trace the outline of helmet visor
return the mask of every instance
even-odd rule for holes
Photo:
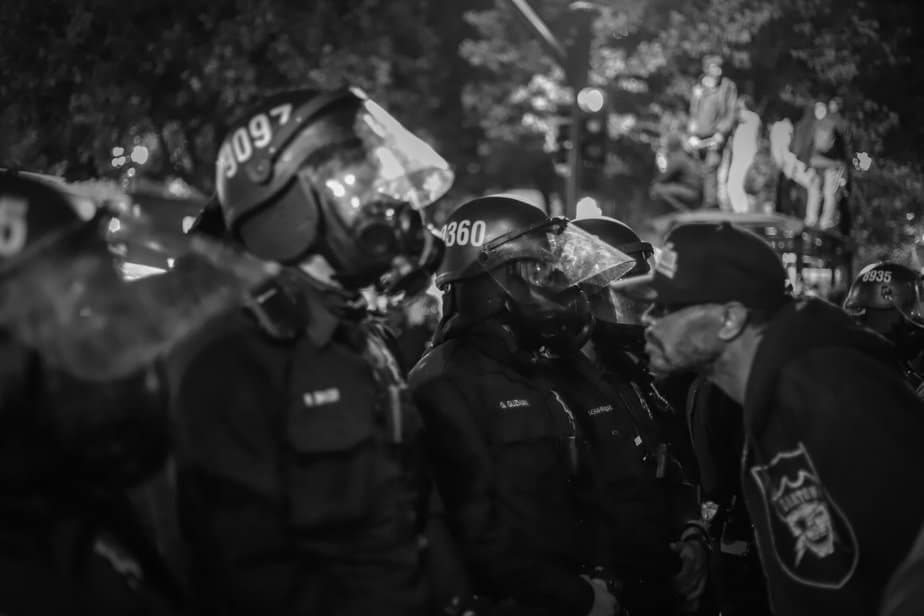
[[[137,372],[199,330],[208,320],[234,306],[244,305],[252,288],[276,273],[276,269],[225,246],[204,238],[153,229],[147,221],[127,215],[120,219],[101,213],[88,222],[43,239],[0,272],[0,327],[40,353],[45,361],[71,375],[92,381],[109,381]],[[119,271],[119,254],[143,251],[172,260],[172,269],[139,280],[126,281]]]
[[[634,259],[591,234],[561,219],[555,219],[536,228],[491,242],[481,251],[479,258],[482,267],[494,275],[501,264],[512,263],[512,268],[519,278],[533,286],[554,290],[562,290],[585,282],[602,286],[628,273],[635,265]],[[502,285],[506,275],[494,276]]]
[[[378,207],[380,203],[396,202],[409,204],[415,209],[421,209],[435,202],[449,190],[454,178],[447,162],[422,140],[410,132],[380,106],[370,100],[365,100],[356,113],[352,128],[343,141],[336,142],[311,157],[299,172],[319,192],[322,199],[333,205],[348,226],[368,207]]]

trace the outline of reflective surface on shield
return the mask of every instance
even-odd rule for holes
[[[634,259],[583,230],[558,220],[554,221],[485,248],[479,257],[482,265],[503,285],[505,276],[493,275],[500,264],[523,261],[512,266],[525,282],[554,290],[561,290],[585,282],[602,286],[621,277],[635,266]]]
[[[250,301],[248,291],[277,272],[279,267],[266,264],[226,246],[202,237],[153,229],[146,220],[125,212],[117,219],[101,212],[93,220],[40,241],[0,272],[0,326],[40,353],[48,363],[82,379],[108,381],[136,372],[201,328],[207,321],[222,312]],[[158,252],[169,257],[175,266],[168,272],[126,282],[119,270],[118,255],[134,249]]]
[[[416,209],[427,207],[444,195],[451,187],[454,177],[447,162],[428,145],[409,131],[381,107],[368,99],[356,114],[352,142],[340,145],[326,156],[319,156],[315,162],[309,162],[300,172],[324,193],[325,200],[334,205],[347,224],[351,225],[360,210],[378,203],[391,201],[408,203]]]

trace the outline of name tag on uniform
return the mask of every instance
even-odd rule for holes
[[[336,388],[329,388],[303,394],[303,401],[306,407],[310,408],[332,404],[336,403],[340,401],[340,391]]]
[[[522,399],[513,399],[505,401],[499,401],[499,408],[504,410],[525,407],[529,407],[530,403],[526,400]]]

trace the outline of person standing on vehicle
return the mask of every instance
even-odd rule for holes
[[[190,548],[197,609],[208,614],[416,615],[425,611],[422,532],[427,499],[424,468],[419,457],[419,418],[408,397],[403,376],[381,325],[369,317],[360,290],[391,270],[409,271],[427,262],[434,238],[425,228],[419,211],[449,189],[453,177],[445,161],[361,91],[351,89],[332,91],[289,91],[265,99],[231,128],[220,149],[216,181],[224,225],[231,239],[259,258],[285,266],[278,277],[255,293],[249,310],[230,313],[189,355],[178,390],[179,450],[178,461],[179,517]]]
[[[690,100],[688,132],[691,146],[698,152],[703,164],[703,208],[718,208],[721,200],[725,200],[724,187],[720,188],[722,176],[727,175],[723,165],[727,165],[726,154],[729,137],[734,129],[738,113],[736,84],[723,73],[723,58],[715,53],[703,57],[703,74],[693,88]]]
[[[731,211],[738,213],[745,213],[754,212],[756,208],[752,205],[752,198],[746,190],[746,180],[748,172],[755,160],[758,152],[762,125],[760,116],[752,109],[753,103],[750,95],[741,95],[737,101],[737,121],[730,145],[730,160],[727,184],[727,192]]]
[[[838,199],[847,180],[850,159],[846,130],[846,124],[840,113],[840,99],[835,98],[827,103],[820,101],[816,102],[814,109],[815,119],[812,136],[812,152],[809,162],[817,177],[817,181],[811,185],[807,200],[805,221],[806,225],[823,229],[835,228],[839,221],[839,206]]]

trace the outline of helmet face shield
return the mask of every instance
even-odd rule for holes
[[[641,323],[641,318],[643,314],[651,304],[651,300],[640,293],[636,288],[616,289],[609,285],[600,287],[587,284],[582,286],[590,299],[593,307],[595,316],[602,321],[631,325]]]
[[[275,273],[277,269],[205,238],[153,230],[144,219],[115,218],[99,215],[88,223],[48,237],[0,271],[0,327],[40,354],[45,362],[66,374],[90,381],[106,383],[144,369],[219,313],[247,301],[249,290]],[[175,267],[161,274],[126,283],[119,271],[116,254],[155,253],[175,259]]]
[[[500,238],[486,246],[481,252],[480,261],[483,268],[494,275],[500,265],[507,263],[513,263],[522,280],[534,286],[559,291],[584,283],[602,286],[620,278],[635,266],[635,259],[602,241],[597,237],[562,220],[554,220],[524,232]],[[503,287],[507,279],[506,275],[494,277]]]
[[[319,134],[309,128],[292,146],[294,152],[305,150],[308,154],[296,172],[301,194],[310,198],[299,200],[299,210],[308,206],[306,201],[313,201],[325,223],[324,236],[319,242],[327,247],[326,255],[332,257],[341,283],[356,288],[368,285],[392,269],[399,270],[395,277],[406,277],[408,264],[416,263],[429,254],[423,245],[427,242],[427,233],[419,210],[434,203],[450,189],[454,176],[447,163],[429,146],[405,128],[376,103],[366,99],[354,109],[343,110],[331,116],[328,124],[318,127]],[[318,148],[319,139],[327,144]]]
[[[921,298],[919,276],[905,266],[889,262],[881,262],[865,267],[856,277],[843,304],[843,309],[856,318],[868,317],[879,320],[868,315],[874,314],[878,311],[896,311],[906,320],[919,326],[924,325],[920,309]]]
[[[446,161],[428,145],[405,128],[381,107],[370,100],[365,100],[355,114],[352,129],[344,133],[345,140],[312,155],[299,171],[301,177],[309,181],[321,199],[331,206],[346,226],[352,227],[368,208],[378,208],[380,203],[407,203],[414,209],[421,209],[433,203],[447,192],[452,185],[453,175]]]
[[[569,224],[564,219],[553,219],[526,231],[509,233],[487,244],[480,256],[481,265],[512,300],[511,309],[517,327],[526,340],[538,347],[544,347],[560,353],[569,353],[578,349],[586,342],[592,329],[593,317],[587,297],[581,287],[583,283],[593,281],[602,285],[623,275],[635,266],[634,259],[603,242],[595,236]]]

